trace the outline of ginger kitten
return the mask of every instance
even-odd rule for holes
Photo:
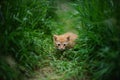
[[[65,50],[67,48],[72,48],[75,44],[75,40],[77,39],[78,35],[71,32],[66,33],[61,35],[54,35],[53,38],[55,47],[60,50]]]

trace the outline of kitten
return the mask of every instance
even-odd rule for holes
[[[53,37],[54,43],[56,48],[60,50],[65,50],[67,48],[72,48],[75,44],[75,40],[77,39],[78,35],[71,32],[66,33],[61,35],[54,35]]]

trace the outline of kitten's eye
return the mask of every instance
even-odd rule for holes
[[[60,46],[60,44],[56,44],[59,46]]]
[[[66,46],[66,44],[62,44],[65,46]]]

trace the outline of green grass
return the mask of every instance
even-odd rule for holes
[[[104,80],[108,79],[111,80],[115,80],[113,79],[119,80],[119,76],[118,76],[120,73],[118,67],[120,66],[118,57],[119,55],[119,51],[120,45],[119,47],[120,41],[119,32],[120,28],[118,27],[119,25],[119,19],[115,16],[119,17],[119,15],[117,15],[118,7],[119,7],[117,3],[111,0],[110,1],[106,0],[102,2],[103,1],[98,0],[98,1],[93,0],[89,1],[87,0],[83,0],[85,1],[77,1],[80,3],[76,5],[76,4],[74,5],[76,9],[79,13],[75,16],[79,16],[79,20],[81,20],[82,31],[80,27],[80,32],[82,40],[81,39],[82,44],[85,44],[85,48],[83,48],[83,50],[86,49],[85,51],[89,51],[85,54],[89,55],[87,57],[88,60],[86,61],[89,67],[88,66],[88,71],[90,72],[92,76],[90,77],[94,80]],[[79,30],[79,27],[78,28]],[[81,49],[82,51],[82,48]]]
[[[4,14],[2,16],[4,19],[3,23],[1,25],[1,34],[0,41],[1,43],[0,48],[1,52],[1,56],[3,55],[6,62],[3,64],[0,65],[3,66],[1,69],[2,72],[0,73],[6,73],[0,75],[1,79],[10,80],[16,80],[18,77],[23,76],[30,76],[33,71],[39,66],[38,64],[41,60],[45,59],[47,55],[45,54],[49,53],[49,50],[45,48],[51,45],[46,45],[52,42],[50,41],[52,40],[48,40],[48,36],[50,39],[52,29],[49,25],[50,21],[51,21],[50,16],[52,19],[52,15],[50,15],[52,12],[51,2],[50,2],[46,0],[39,1],[37,0],[34,1],[30,0],[25,0],[12,1],[8,0],[6,3],[6,1],[2,1],[1,6],[3,7],[1,8],[2,12],[0,13]],[[17,70],[15,71],[14,70],[14,68],[3,68],[5,64],[7,66],[5,67],[9,67],[8,63],[6,60],[9,55],[15,60],[12,60],[10,64],[15,61],[16,65],[15,65]],[[12,72],[18,75],[16,77],[11,71],[11,74],[7,73],[8,70],[13,70],[14,72]],[[20,3],[22,4],[19,4]]]
[[[0,80],[35,80],[33,79],[40,80],[53,80],[51,79],[60,80],[115,80],[119,80],[120,68],[119,70],[120,64],[119,65],[120,50],[120,28],[119,3],[119,1],[107,0],[79,0],[61,1],[55,0],[57,1],[43,0],[20,0],[14,1],[8,0],[6,1],[0,1],[0,28],[1,26],[0,33],[0,43],[1,41],[0,48]],[[62,34],[69,31],[72,31],[78,34],[78,39],[76,40],[76,44],[74,48],[61,52],[56,50],[53,44],[53,34]]]

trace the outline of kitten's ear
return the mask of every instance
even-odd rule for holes
[[[53,35],[53,38],[56,42],[57,39],[57,35]]]
[[[67,39],[67,41],[70,41],[70,36],[68,36]]]

